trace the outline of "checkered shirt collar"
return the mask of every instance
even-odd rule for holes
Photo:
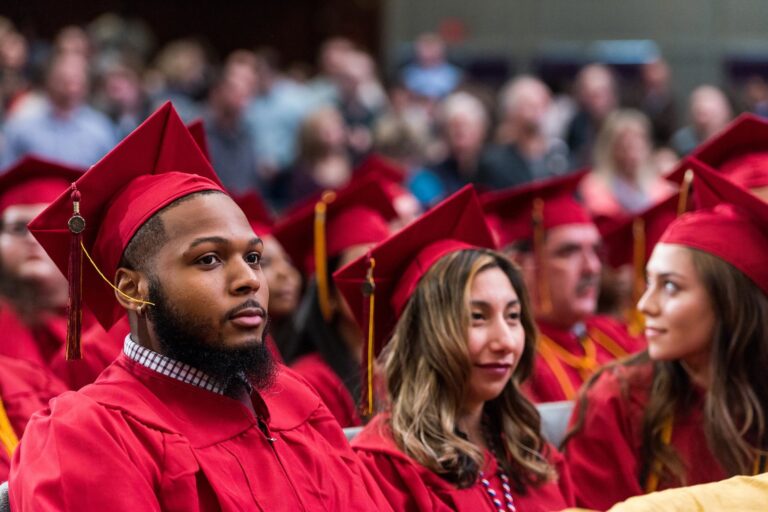
[[[128,334],[125,339],[123,351],[127,357],[141,365],[154,371],[177,380],[221,395],[225,395],[225,387],[215,379],[201,371],[185,363],[173,359],[153,351],[134,342]]]

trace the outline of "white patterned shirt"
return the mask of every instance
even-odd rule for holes
[[[133,342],[129,333],[125,339],[123,352],[129,358],[143,366],[161,374],[177,380],[221,395],[225,395],[225,387],[214,378],[199,370],[187,364],[168,357]]]

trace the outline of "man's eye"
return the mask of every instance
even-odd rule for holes
[[[216,255],[212,254],[208,254],[201,257],[197,260],[197,263],[207,266],[210,266],[215,264],[220,261],[219,260],[219,259]]]
[[[262,259],[261,255],[257,252],[253,252],[246,255],[245,260],[248,264],[253,265],[257,265],[261,263]]]

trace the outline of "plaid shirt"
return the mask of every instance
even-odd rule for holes
[[[152,370],[185,383],[193,385],[221,395],[225,395],[225,390],[224,386],[213,378],[199,370],[188,365],[155,352],[132,341],[130,335],[126,335],[123,352],[132,360]]]

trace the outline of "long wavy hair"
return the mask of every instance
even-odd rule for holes
[[[765,370],[768,366],[768,297],[743,273],[728,263],[703,251],[688,249],[692,255],[694,267],[706,288],[717,318],[712,336],[710,359],[711,383],[705,394],[703,410],[703,427],[710,451],[729,475],[752,474],[758,450],[766,450],[766,415],[768,411],[768,388],[765,384]],[[581,429],[586,408],[586,392],[604,371],[610,371],[617,366],[630,367],[649,363],[653,365],[653,380],[643,418],[641,460],[638,480],[643,487],[657,461],[662,479],[673,479],[686,485],[686,469],[674,447],[663,442],[662,431],[667,418],[685,416],[696,404],[694,386],[680,361],[650,361],[647,351],[608,366],[593,376],[583,389],[579,402],[579,419],[563,444]],[[622,384],[626,392],[633,383],[626,382]]]
[[[467,344],[470,320],[469,293],[472,282],[478,273],[490,268],[499,268],[506,274],[521,303],[521,321],[525,331],[525,348],[512,377],[499,396],[485,404],[484,413],[489,423],[494,445],[503,449],[500,461],[518,491],[523,492],[528,484],[537,485],[555,477],[555,472],[543,454],[545,443],[540,433],[540,418],[535,406],[520,392],[520,383],[530,375],[534,364],[536,332],[529,301],[519,269],[502,255],[489,250],[472,249],[453,252],[441,258],[424,275],[409,300],[395,328],[393,336],[381,356],[386,377],[391,409],[390,424],[395,442],[403,452],[437,474],[460,487],[469,487],[476,481],[484,460],[481,449],[466,439],[457,429],[457,421],[467,391],[471,368]]]

